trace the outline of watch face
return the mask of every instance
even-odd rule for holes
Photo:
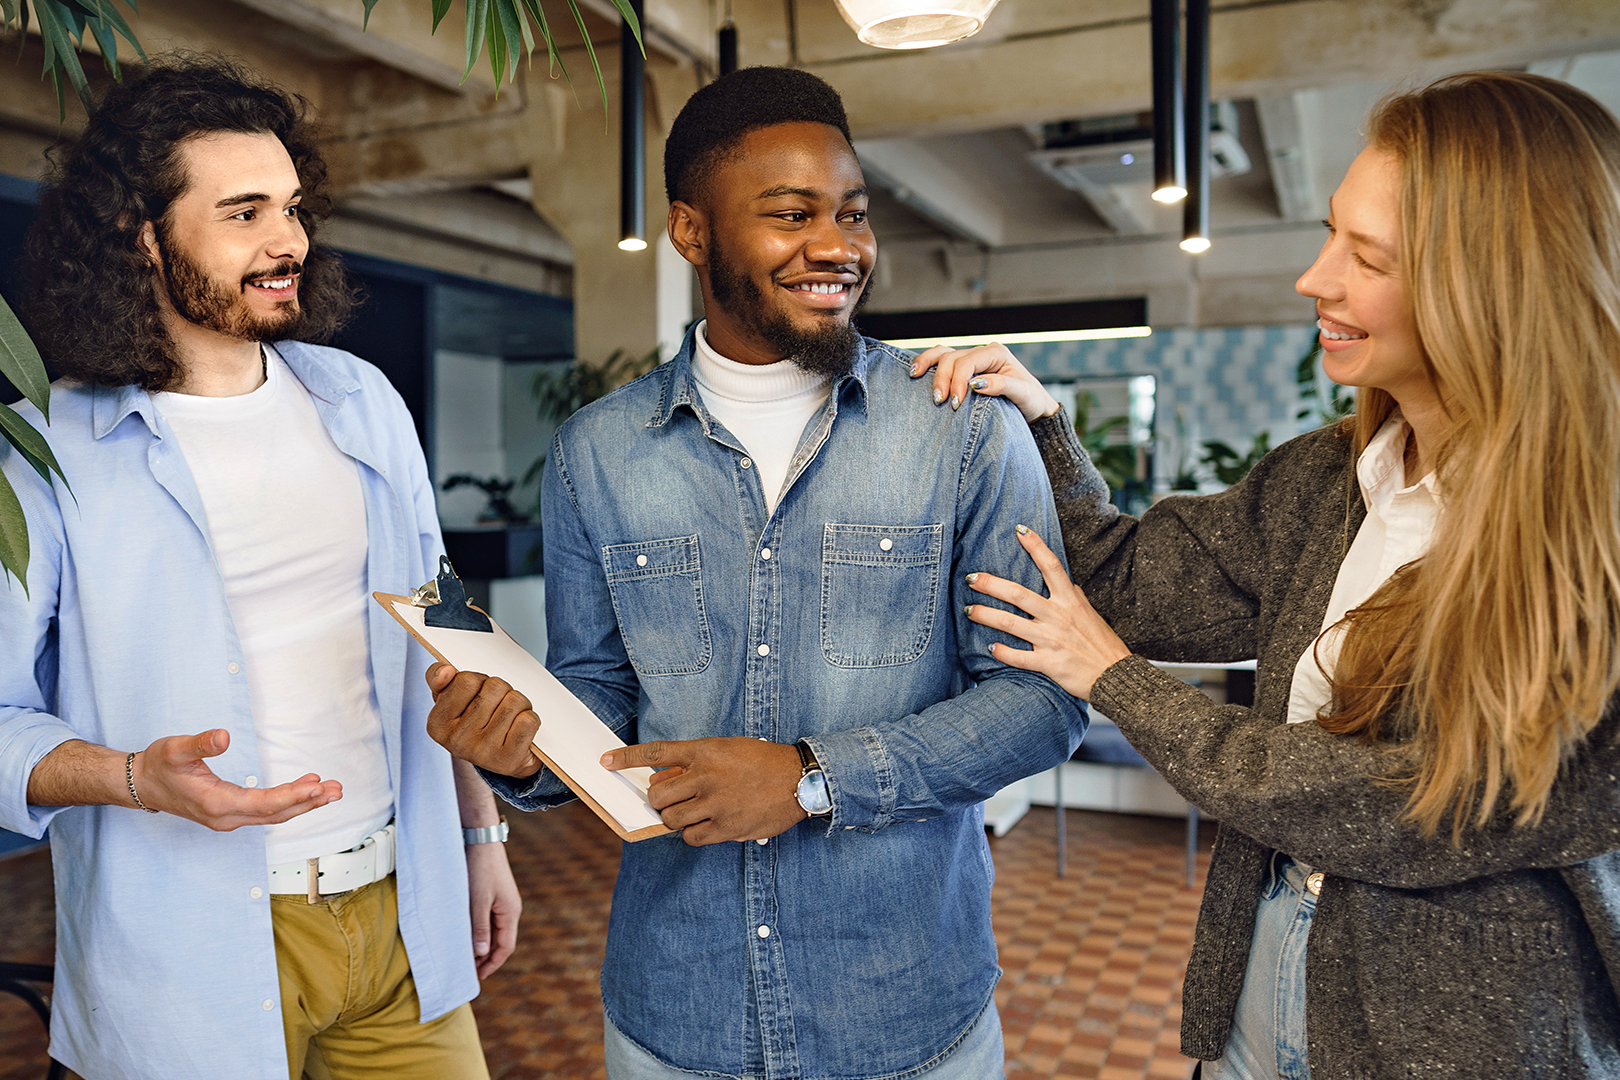
[[[825,775],[820,769],[815,769],[804,775],[799,782],[797,789],[797,798],[802,808],[811,816],[819,816],[827,814],[831,809],[830,796]]]

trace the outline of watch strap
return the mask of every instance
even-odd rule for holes
[[[813,770],[819,769],[820,765],[809,745],[806,741],[801,739],[795,743],[795,747],[800,757],[802,772],[806,774]]]

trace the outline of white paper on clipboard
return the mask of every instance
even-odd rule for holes
[[[493,633],[426,626],[423,611],[400,597],[377,596],[407,628],[455,668],[501,678],[527,698],[542,721],[533,744],[569,780],[618,823],[618,832],[627,839],[640,839],[633,834],[649,829],[649,834],[666,832],[659,814],[646,799],[652,769],[636,768],[613,772],[601,767],[601,755],[626,744],[537,660],[492,620]]]

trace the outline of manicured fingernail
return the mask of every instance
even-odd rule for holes
[[[1029,533],[1030,529],[1026,526],[1022,524],[1016,524],[1016,530],[1019,535],[1024,535]]]
[[[972,389],[981,391],[985,389],[988,384],[984,377],[976,377],[970,381],[969,385]]]
[[[960,400],[958,396],[952,394],[951,400],[952,410],[959,409],[960,404]]]
[[[911,368],[910,373],[911,377],[915,378],[921,374],[921,370],[920,365],[915,365]]]
[[[942,403],[945,396],[943,391],[937,388],[933,391],[933,399],[936,406]]]
[[[977,572],[966,574],[966,580],[969,585],[975,583],[979,575]]]
[[[964,614],[971,616],[975,606],[970,604],[964,607]]]

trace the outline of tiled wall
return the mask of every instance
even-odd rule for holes
[[[1269,430],[1273,447],[1305,429],[1295,417],[1300,407],[1296,378],[1298,362],[1310,347],[1316,332],[1314,325],[1155,330],[1150,337],[1012,346],[1014,353],[1041,379],[1051,381],[1100,376],[1154,375],[1157,379],[1157,397],[1155,473],[1160,487],[1167,487],[1181,451],[1177,443],[1177,409],[1182,413],[1191,460],[1196,462],[1204,440],[1220,440],[1245,453],[1258,431]]]

